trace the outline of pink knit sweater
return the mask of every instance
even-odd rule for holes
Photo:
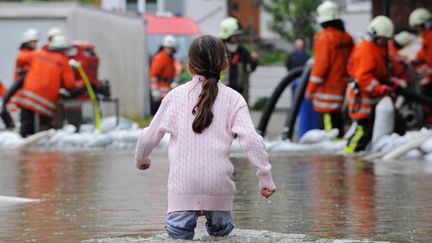
[[[192,129],[192,123],[194,119],[192,112],[201,91],[201,82],[205,77],[195,75],[191,81],[174,89],[164,98],[160,107],[150,125],[144,129],[137,143],[135,158],[137,167],[143,164],[150,164],[150,153],[155,148],[166,133],[171,134],[168,151],[169,158],[168,199],[168,212],[191,210],[207,210],[228,211],[232,210],[233,196],[235,192],[235,185],[231,178],[234,170],[233,166],[229,159],[230,147],[235,133],[237,135],[241,146],[247,154],[250,161],[257,169],[257,174],[259,178],[259,188],[275,189],[267,154],[265,151],[262,137],[257,134],[251,119],[246,102],[240,94],[232,89],[218,82],[219,91],[213,107],[214,118],[210,126],[205,129],[201,134],[196,134]]]

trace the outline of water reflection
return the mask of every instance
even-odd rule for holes
[[[278,187],[277,191],[271,199],[264,199],[259,195],[257,178],[253,168],[243,156],[232,158],[236,168],[234,176],[237,186],[233,214],[237,230],[232,239],[241,241],[247,238],[244,234],[265,235],[276,240],[282,239],[301,240],[318,238],[335,239],[365,238],[377,240],[406,241],[432,241],[432,184],[431,165],[426,162],[397,162],[375,163],[335,156],[288,156],[274,153],[271,158],[274,179]],[[149,171],[137,171],[133,165],[133,151],[98,151],[78,152],[26,151],[22,153],[1,151],[0,156],[0,195],[16,196],[28,198],[43,199],[41,203],[17,204],[0,203],[0,242],[22,242],[34,240],[42,242],[74,242],[96,238],[127,236],[132,239],[156,239],[163,232],[166,207],[166,183],[168,171],[166,151],[157,151],[153,156],[153,163]],[[198,229],[206,240],[202,220]]]

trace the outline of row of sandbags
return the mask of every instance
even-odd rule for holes
[[[0,149],[9,149],[27,147],[56,148],[61,149],[73,149],[77,148],[81,149],[104,148],[116,148],[129,149],[134,148],[141,132],[142,131],[136,123],[126,118],[119,118],[118,122],[116,117],[109,117],[103,119],[101,123],[101,130],[100,132],[95,129],[93,125],[87,124],[81,126],[78,133],[77,128],[72,125],[65,125],[61,130],[50,130],[40,132],[26,138],[22,138],[18,133],[11,131],[6,131],[0,132]]]
[[[80,127],[79,132],[73,125],[65,125],[63,129],[46,131],[36,134],[25,139],[15,132],[9,131],[0,132],[0,149],[28,147],[54,148],[61,149],[83,149],[106,148],[134,149],[141,131],[137,124],[130,120],[125,118],[108,117],[102,120],[102,132],[97,132],[94,126],[87,124]],[[421,130],[408,132],[403,136],[396,134],[383,135],[378,139],[372,143],[365,158],[370,159],[382,159],[386,160],[399,159],[423,159],[432,161],[432,130],[422,129]],[[332,131],[312,130],[303,135],[297,144],[288,140],[283,140],[265,141],[266,150],[270,152],[306,152],[310,154],[342,154],[343,149],[346,144],[346,140],[335,141],[338,132],[336,128]],[[241,152],[241,147],[238,140],[234,140],[231,149],[234,152]],[[169,138],[169,134],[161,140],[160,147],[164,148],[168,146]]]

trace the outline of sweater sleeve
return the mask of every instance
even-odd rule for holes
[[[324,83],[330,68],[331,58],[331,51],[332,45],[329,41],[327,35],[321,35],[318,37],[316,37],[314,47],[314,62],[311,70],[310,77],[307,87],[307,91],[311,93],[315,93],[319,87]]]
[[[150,154],[155,147],[159,144],[165,133],[169,131],[169,127],[170,122],[168,121],[169,117],[169,96],[166,96],[162,101],[161,105],[158,110],[148,127],[144,128],[139,138],[136,146],[135,155],[135,165],[139,168],[142,164],[151,164],[151,159]]]
[[[269,162],[268,155],[266,151],[264,146],[263,139],[256,131],[252,122],[247,105],[245,104],[239,108],[235,114],[233,119],[231,131],[233,134],[237,134],[240,144],[242,148],[247,154],[250,161],[257,169],[257,173],[256,173],[259,178],[259,188],[261,189],[265,188],[273,191],[276,187],[273,181],[271,173],[271,166]]]

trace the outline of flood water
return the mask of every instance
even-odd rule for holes
[[[344,157],[272,154],[273,176],[278,188],[275,194],[268,200],[260,196],[258,190],[258,181],[254,170],[245,157],[235,154],[232,160],[236,168],[234,177],[237,187],[233,212],[236,228],[229,237],[222,240],[238,242],[332,242],[336,239],[341,239],[345,242],[373,241],[432,242],[432,163],[420,161],[381,162],[373,163]],[[42,202],[21,204],[0,202],[0,242],[129,242],[170,241],[163,229],[166,207],[166,185],[168,169],[167,155],[164,150],[155,151],[151,168],[147,171],[140,171],[134,168],[133,151],[122,151],[52,152],[34,150],[22,152],[0,151],[0,195],[38,199]],[[215,239],[205,235],[204,222],[201,218],[198,223],[196,241],[211,241]]]

